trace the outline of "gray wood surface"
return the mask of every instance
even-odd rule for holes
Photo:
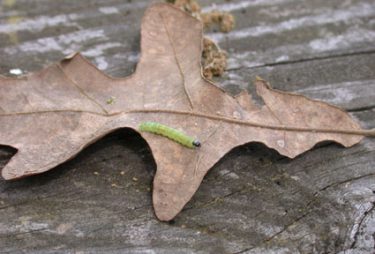
[[[151,198],[152,181],[156,168],[148,146],[137,133],[129,130],[120,130],[90,146],[72,160],[47,173],[12,182],[0,181],[0,253],[327,253],[354,254],[375,253],[375,139],[367,139],[348,150],[331,143],[324,143],[293,160],[287,159],[261,144],[254,143],[235,149],[221,160],[209,173],[195,196],[173,222],[163,223],[157,221],[153,213]],[[242,89],[253,91],[251,81],[258,75],[270,81],[274,87],[304,94],[345,108],[367,128],[375,128],[375,3],[371,0],[314,0],[310,1],[290,0],[219,1],[201,0],[204,10],[218,9],[232,11],[237,20],[236,30],[226,35],[211,31],[207,32],[229,53],[230,70],[217,82],[230,93],[237,93]],[[10,70],[19,69],[26,73],[38,70],[75,51],[80,51],[101,69],[112,76],[126,76],[134,70],[139,54],[139,32],[141,17],[150,1],[98,0],[0,0],[0,75],[11,75]],[[0,168],[5,165],[15,151],[7,147],[0,147]]]

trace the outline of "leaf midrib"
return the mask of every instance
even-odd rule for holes
[[[223,116],[202,113],[191,111],[172,110],[164,109],[133,109],[133,110],[117,112],[113,113],[101,113],[89,111],[77,110],[51,110],[45,111],[23,112],[18,112],[7,114],[0,114],[0,117],[14,116],[21,115],[39,114],[56,113],[84,113],[93,114],[105,117],[111,117],[130,114],[170,114],[192,116],[196,117],[205,118],[216,121],[221,121],[232,124],[236,124],[259,128],[283,131],[303,132],[320,133],[331,133],[335,134],[356,135],[362,136],[375,137],[375,128],[367,130],[341,129],[317,128],[302,127],[279,125],[272,125],[255,122],[236,119],[231,118]]]

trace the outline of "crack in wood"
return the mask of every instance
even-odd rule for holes
[[[289,224],[285,226],[284,227],[283,229],[277,232],[264,240],[260,243],[255,245],[255,246],[247,248],[238,252],[232,253],[233,254],[241,254],[249,251],[259,247],[262,245],[266,244],[271,241],[279,235],[281,234],[290,228],[290,227],[304,218],[312,212],[311,210],[310,210],[298,217]]]
[[[327,165],[327,163],[335,161],[338,159],[337,154],[333,155],[335,156],[322,160],[321,158],[319,161],[312,161],[312,164],[309,164],[301,166],[299,170],[293,171],[293,174],[296,174],[300,172],[305,171],[311,168],[316,168],[318,167]],[[353,148],[352,150],[348,150],[349,153],[346,153],[341,156],[343,156],[347,157],[351,156],[351,157],[355,156],[364,155],[370,154],[374,152],[374,150],[363,150],[355,151]],[[320,148],[328,147],[332,145],[330,142],[319,147]]]
[[[347,109],[347,112],[351,112],[352,113],[356,112],[371,111],[375,109],[375,105],[370,105],[368,106],[355,108],[349,109]]]
[[[327,190],[329,188],[335,187],[339,185],[340,185],[354,181],[364,178],[372,176],[375,176],[375,173],[370,173],[368,174],[367,174],[360,176],[348,179],[340,182],[336,182],[328,185],[320,189],[319,188],[319,192],[321,192]]]
[[[307,62],[325,60],[335,59],[340,58],[352,56],[366,55],[371,54],[375,54],[375,50],[368,50],[366,51],[360,51],[348,53],[339,54],[335,55],[327,55],[312,57],[304,58],[293,60],[282,61],[278,62],[266,63],[254,66],[248,67],[229,68],[225,71],[231,72],[234,71],[245,70],[262,68],[267,67],[271,67],[283,65],[289,65]]]
[[[72,191],[71,193],[62,192],[60,193],[55,193],[53,194],[40,197],[36,197],[33,199],[31,199],[17,203],[4,206],[0,207],[0,210],[6,210],[4,209],[14,208],[32,203],[39,200],[45,200],[49,198],[56,197],[60,197],[68,198],[74,196],[75,198],[65,200],[64,202],[68,202],[83,198],[79,195],[83,193],[83,191],[75,192]],[[5,190],[4,192],[5,194],[7,190]],[[91,195],[94,196],[96,195]]]
[[[28,234],[32,234],[36,232],[39,232],[44,231],[48,229],[47,227],[44,228],[32,230],[25,232],[21,232],[12,234],[8,234],[4,236],[0,236],[0,239],[13,238],[16,236]]]
[[[373,212],[375,208],[375,202],[373,202],[371,207],[363,213],[363,215],[360,219],[357,225],[358,225],[357,230],[354,235],[352,244],[351,245],[349,249],[354,249],[356,246],[361,229],[361,227],[367,216]]]
[[[310,207],[318,198],[319,196],[317,192],[315,193],[314,194],[314,198],[313,198],[306,204],[304,208],[306,211],[306,212],[296,218],[291,222],[283,227],[283,229],[268,237],[263,240],[259,243],[254,246],[247,248],[238,252],[232,253],[235,254],[241,254],[259,247],[260,246],[266,244],[271,241],[278,236],[290,228],[291,226],[300,221],[311,213],[313,212]]]

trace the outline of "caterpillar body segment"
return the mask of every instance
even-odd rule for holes
[[[180,131],[162,124],[154,122],[145,122],[140,124],[139,129],[140,131],[153,133],[155,134],[164,136],[174,141],[179,143],[184,146],[192,149],[200,146],[201,145],[199,141],[192,137],[191,137]]]

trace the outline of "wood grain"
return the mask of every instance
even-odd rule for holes
[[[75,159],[46,174],[14,182],[0,181],[0,253],[68,253],[81,251],[85,253],[148,253],[152,250],[157,253],[268,253],[369,253],[373,252],[375,230],[374,209],[375,141],[368,139],[353,148],[345,149],[333,144],[323,144],[293,160],[287,159],[259,144],[251,144],[234,150],[216,165],[206,177],[202,186],[184,211],[170,224],[158,222],[152,212],[150,188],[155,166],[147,145],[135,132],[122,130],[97,142],[85,150]],[[213,2],[221,9],[233,11],[237,19],[237,29],[224,36],[210,32],[230,54],[230,70],[221,81],[223,87],[234,94],[244,88],[253,91],[250,82],[257,75],[269,80],[276,88],[299,92],[346,108],[368,128],[375,128],[374,90],[375,70],[374,20],[375,6],[372,1],[299,1],[293,0],[230,1],[208,1],[201,1],[208,10]],[[126,76],[133,71],[139,55],[139,25],[148,1],[55,1],[3,0],[0,9],[0,73],[8,76],[11,69],[20,69],[24,72],[36,71],[74,51],[80,51],[100,68],[111,75]],[[4,147],[0,151],[0,167],[10,159],[13,151]]]

